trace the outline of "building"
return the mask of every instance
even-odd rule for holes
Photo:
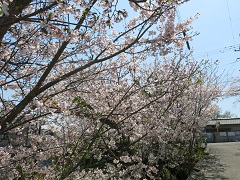
[[[28,127],[24,129],[19,133],[8,133],[0,134],[0,147],[4,147],[10,145],[14,147],[22,146],[29,147],[31,146],[31,141],[29,137],[30,136],[33,134],[38,135],[47,135],[54,136],[56,137],[54,133],[51,130],[47,129],[43,129],[31,126]]]
[[[205,128],[205,132],[204,133],[207,139],[207,142],[233,142],[240,141],[240,118],[232,118],[228,119],[224,118],[225,119],[215,119],[208,121],[208,122]]]

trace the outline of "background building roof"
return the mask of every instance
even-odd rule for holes
[[[217,122],[220,122],[220,125],[234,125],[232,124],[240,125],[240,118],[233,118],[227,119],[223,118],[225,119],[215,119],[208,121],[207,125],[216,125]]]

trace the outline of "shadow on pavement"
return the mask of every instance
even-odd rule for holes
[[[225,165],[220,163],[220,162],[219,158],[214,155],[208,155],[201,161],[197,164],[195,169],[196,169],[187,180],[231,180],[228,178],[224,177]]]

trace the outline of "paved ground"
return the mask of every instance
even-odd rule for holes
[[[197,165],[196,168],[198,171],[194,172],[188,180],[240,180],[240,142],[233,142],[229,143],[214,143],[208,144],[208,146],[207,150],[209,154],[206,158]]]

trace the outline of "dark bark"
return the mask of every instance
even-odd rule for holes
[[[0,26],[1,24],[0,33],[0,45],[1,43],[3,38],[11,26],[12,25],[15,23],[15,20],[18,15],[22,13],[22,11],[34,0],[15,0],[9,4],[9,16],[3,15],[4,16],[0,18]]]

